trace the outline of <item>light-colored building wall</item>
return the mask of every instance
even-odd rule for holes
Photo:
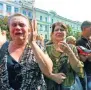
[[[37,8],[35,8],[35,12],[37,13],[35,13],[37,21],[38,21],[38,34],[42,34],[43,35],[45,39],[50,39],[51,28],[50,28],[52,24],[58,21],[65,22],[63,23],[67,24],[72,28],[73,32],[80,32],[81,31],[80,28],[81,23],[76,21],[73,21],[69,19],[63,17],[59,15],[57,15],[57,13],[53,11],[50,11],[50,12]],[[32,7],[28,5],[30,4],[26,2],[26,4],[22,2],[21,3],[17,2],[10,2],[0,1],[0,9],[1,7],[0,12],[0,17],[4,16],[8,16],[13,14],[16,13],[22,13],[27,16],[31,19],[32,19],[33,15],[32,11]]]

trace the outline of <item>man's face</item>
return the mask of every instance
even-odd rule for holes
[[[87,35],[87,36],[91,36],[91,25],[90,27],[86,27],[84,30]]]

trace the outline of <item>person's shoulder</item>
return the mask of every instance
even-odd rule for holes
[[[88,40],[86,38],[82,36],[83,37],[80,37],[77,41],[77,42],[86,41]]]
[[[54,44],[50,41],[48,41],[45,46],[45,50],[46,48],[47,52],[50,52],[51,49],[53,45]]]
[[[84,44],[85,44],[86,41],[85,38],[81,38],[83,37],[79,38],[76,42],[77,47],[78,46]]]
[[[46,47],[51,46],[53,43],[50,41],[49,40],[46,44]]]
[[[79,38],[76,42],[80,42],[84,40],[83,38]]]
[[[9,43],[9,41],[6,41],[1,47],[1,49],[4,49],[8,47]]]

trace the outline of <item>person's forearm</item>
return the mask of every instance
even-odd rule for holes
[[[68,54],[70,64],[73,69],[77,72],[83,72],[83,68],[84,66],[82,62],[77,58],[73,51],[70,51]]]
[[[32,41],[31,45],[36,59],[37,63],[38,63],[41,70],[47,77],[50,77],[52,73],[52,70],[53,64],[50,58],[46,55],[44,53],[39,47],[36,43],[35,41]]]

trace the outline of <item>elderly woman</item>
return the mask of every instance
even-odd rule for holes
[[[66,37],[67,32],[67,28],[65,24],[60,22],[57,22],[52,25],[51,41],[50,43],[49,41],[49,45],[47,42],[46,49],[46,50],[49,56],[53,62],[53,72],[55,73],[59,73],[60,71],[61,81],[63,83],[59,84],[58,84],[51,80],[47,78],[45,78],[47,85],[47,90],[82,90],[82,88],[79,78],[76,76],[82,77],[80,78],[84,78],[84,72],[83,67],[84,67],[83,63],[79,60],[76,48],[74,45],[69,45],[67,44],[65,39]]]
[[[12,40],[7,44],[5,43],[2,47],[0,51],[0,90],[46,90],[46,86],[45,83],[42,72],[43,73],[48,77],[53,79],[55,82],[60,83],[61,81],[62,80],[58,77],[61,76],[57,74],[57,75],[52,73],[52,62],[50,58],[45,54],[43,52],[40,48],[36,43],[36,39],[37,33],[36,34],[37,25],[35,20],[33,21],[31,25],[27,17],[26,17],[21,14],[15,14],[11,16],[10,15],[8,22],[9,29],[10,35]]]

